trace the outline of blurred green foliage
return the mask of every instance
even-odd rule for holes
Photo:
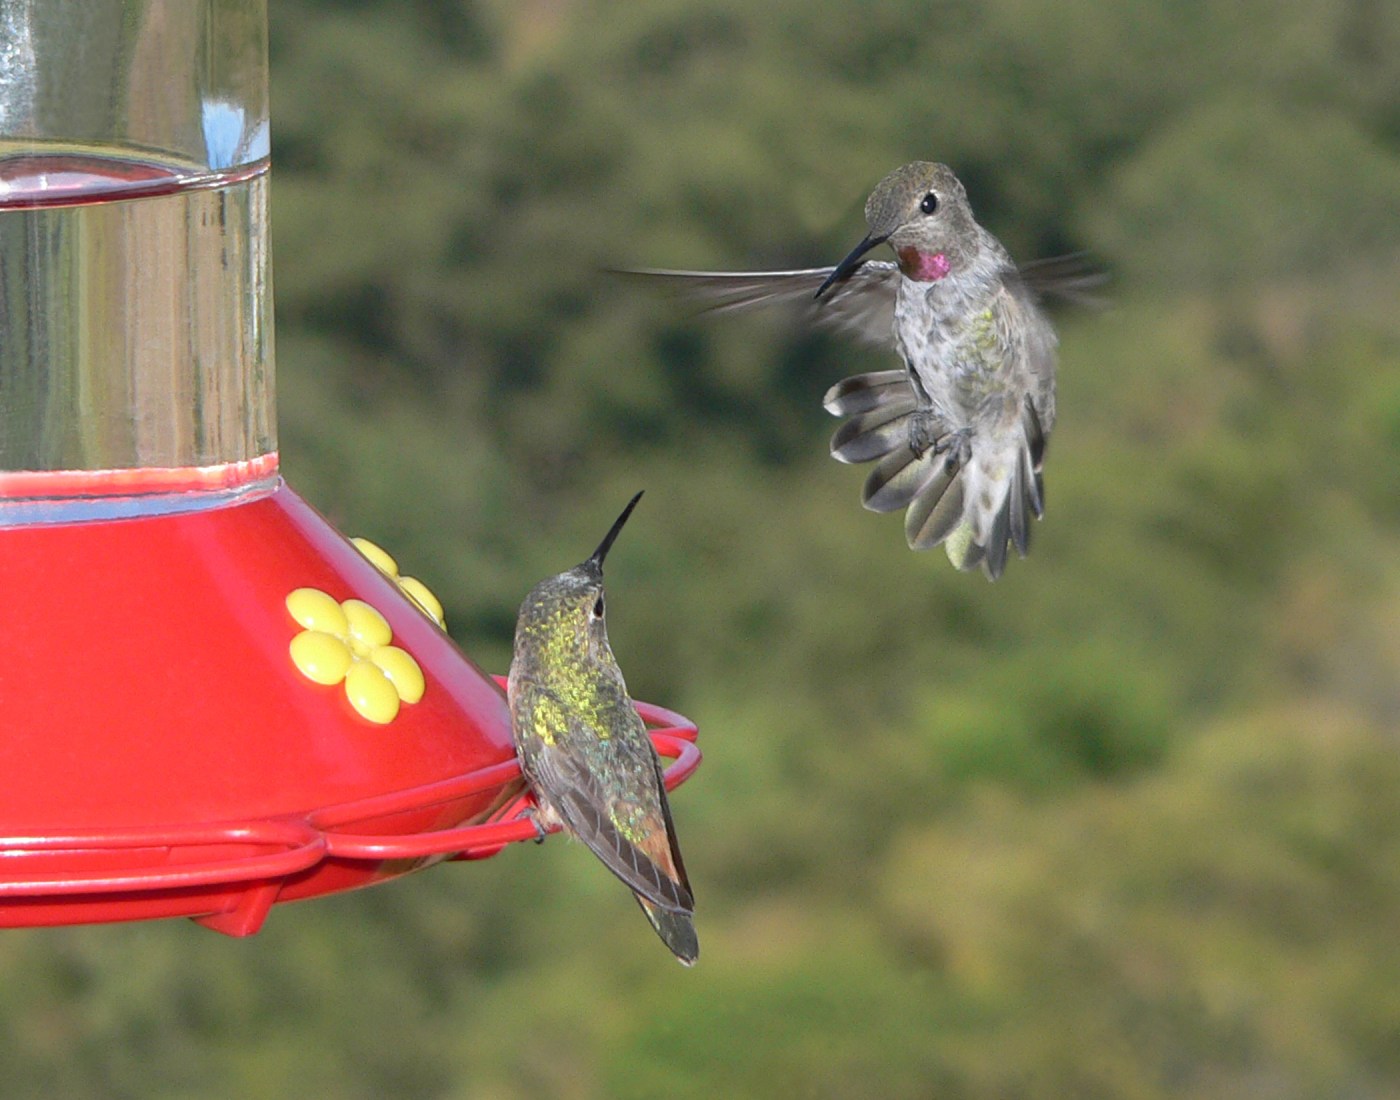
[[[1400,453],[1400,7],[1382,0],[1097,3],[678,0],[623,6],[590,0],[279,0],[273,6],[274,206],[283,457],[288,478],[346,531],[374,537],[443,596],[454,635],[485,668],[506,669],[516,605],[529,584],[580,559],[632,491],[649,493],[610,561],[612,640],[635,693],[696,717],[708,759],[673,803],[698,898],[703,958],[693,973],[674,966],[617,884],[577,846],[555,841],[347,897],[277,911],[257,939],[235,943],[183,924],[23,933],[0,938],[5,1095],[452,1097],[1379,1097],[1400,1094],[1400,505],[1395,472]],[[955,165],[980,216],[1020,257],[1088,247],[1117,273],[1110,312],[1064,315],[1060,421],[1047,464],[1048,512],[1030,556],[994,587],[904,548],[899,524],[857,506],[858,475],[829,461],[820,395],[838,377],[892,361],[771,317],[704,319],[601,270],[610,266],[757,267],[833,262],[860,234],[863,195],[890,167],[919,157]]]

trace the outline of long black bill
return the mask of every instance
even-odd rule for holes
[[[844,279],[854,271],[865,254],[888,239],[888,234],[883,235],[867,235],[832,271],[817,291],[814,297],[819,300],[831,285]]]
[[[600,572],[605,558],[617,536],[644,493],[640,490],[629,502],[614,523],[597,548],[585,564],[594,564]]]

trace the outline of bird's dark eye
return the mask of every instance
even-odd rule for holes
[[[604,597],[600,594],[594,603],[592,609],[592,614],[594,618],[602,619],[605,609],[604,604]]]
[[[938,206],[938,201],[937,197],[933,192],[929,192],[923,198],[920,204],[920,209],[924,214],[929,215],[933,214],[936,210]]]

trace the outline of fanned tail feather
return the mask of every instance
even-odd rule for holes
[[[906,390],[907,396],[890,398],[877,407],[851,417],[838,428],[831,439],[830,448],[833,457],[844,463],[860,463],[883,457],[898,447],[907,445],[908,436],[908,418],[917,406],[911,392]]]
[[[984,567],[988,576],[993,579],[999,578],[1003,573],[1007,559],[1009,536],[1009,516],[1011,505],[1011,498],[1008,490],[1005,501],[995,515],[988,540],[983,544],[985,552]]]
[[[1030,538],[1029,517],[1031,510],[1026,479],[1027,462],[1025,452],[1021,453],[1015,466],[1012,483],[1006,506],[1009,516],[1008,526],[1011,540],[1015,547],[1019,556],[1023,558],[1028,554]]]
[[[901,369],[868,373],[847,378],[831,387],[824,397],[823,402],[825,409],[835,417],[851,416],[869,411],[894,400],[912,398],[912,390],[909,384],[907,371]]]
[[[896,447],[878,463],[865,482],[862,493],[863,504],[869,510],[880,513],[896,511],[906,507],[917,497],[929,497],[935,500],[944,494],[956,473],[956,469],[949,467],[943,456],[927,451],[918,456],[908,445]]]
[[[905,530],[908,543],[912,550],[926,550],[942,543],[957,528],[965,509],[964,481],[955,474],[941,492],[928,492],[916,496],[906,513]]]
[[[1046,442],[1040,419],[1032,402],[1027,397],[1023,412],[1023,427],[1026,437],[1026,448],[1022,456],[1025,472],[1023,487],[1031,511],[1038,520],[1043,517],[1044,506],[1043,465]]]
[[[960,523],[944,542],[945,551],[951,563],[961,571],[970,571],[983,561],[984,555],[983,547],[973,542],[971,524]]]

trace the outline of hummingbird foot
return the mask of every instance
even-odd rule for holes
[[[930,409],[920,408],[910,414],[908,426],[908,444],[916,457],[921,457],[930,450],[936,455],[946,455],[945,464],[947,471],[951,473],[962,467],[971,457],[971,444],[972,430],[966,427],[952,431],[945,431],[943,421]]]
[[[543,844],[548,834],[547,830],[539,819],[539,812],[534,806],[523,810],[523,816],[528,819],[536,831],[535,844]]]
[[[931,448],[935,447],[940,439],[946,436],[941,422],[932,409],[920,407],[910,413],[907,427],[909,447],[917,457],[921,457]]]
[[[933,448],[935,454],[946,454],[945,467],[951,473],[962,467],[971,459],[972,453],[971,437],[972,433],[971,428],[963,428],[945,434],[936,441]]]
[[[941,426],[929,411],[921,410],[912,414],[909,427],[909,445],[914,454],[919,457],[931,450],[934,455],[945,455],[945,469],[950,474],[954,473],[970,460],[972,453],[972,429],[965,428],[944,432],[938,430]]]

